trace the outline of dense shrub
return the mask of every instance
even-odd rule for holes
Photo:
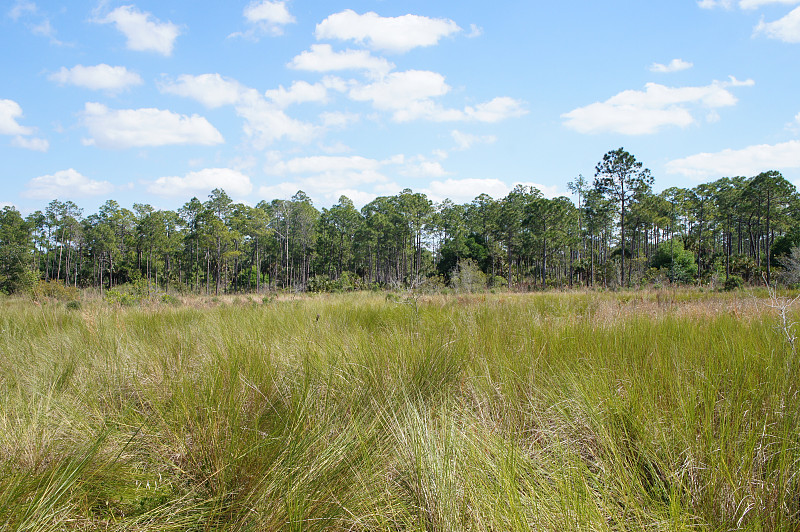
[[[32,296],[35,301],[40,301],[48,299],[54,299],[60,301],[75,301],[80,299],[80,291],[74,286],[67,287],[62,281],[39,281],[32,286],[31,291]]]

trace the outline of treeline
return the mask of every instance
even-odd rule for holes
[[[577,201],[564,197],[547,199],[535,188],[519,185],[502,199],[482,194],[469,203],[459,205],[449,200],[434,204],[423,194],[406,189],[394,196],[379,197],[358,210],[345,195],[332,207],[319,210],[302,190],[287,200],[260,201],[255,207],[233,202],[223,190],[215,189],[204,202],[194,197],[176,211],[158,210],[147,204],[134,204],[131,211],[111,199],[87,217],[73,201],[56,201],[24,218],[11,206],[0,212],[0,291],[23,291],[39,281],[58,281],[68,286],[106,289],[134,281],[165,290],[198,293],[249,292],[281,289],[320,290],[448,284],[467,275],[485,285],[524,288],[583,286],[633,286],[648,283],[714,283],[734,286],[766,278],[771,283],[781,258],[800,242],[800,198],[794,186],[774,170],[751,177],[727,177],[691,188],[669,188],[657,194],[652,191],[653,177],[633,156],[621,148],[607,153],[598,165],[592,182],[581,176],[567,184]]]

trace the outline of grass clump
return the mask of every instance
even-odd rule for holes
[[[798,364],[774,309],[726,294],[627,293],[506,294],[415,297],[413,306],[373,294],[320,294],[311,299],[269,299],[270,304],[122,307],[92,300],[75,309],[12,300],[0,308],[0,529],[19,530],[643,530],[796,530],[800,525]]]

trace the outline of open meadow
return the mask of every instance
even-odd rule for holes
[[[372,293],[266,298],[185,299],[169,304],[122,307],[91,299],[75,305],[7,298],[0,301],[0,530],[351,530],[355,531],[682,530],[800,530],[800,371],[789,310],[785,326],[768,295],[661,291],[643,292],[390,296]]]

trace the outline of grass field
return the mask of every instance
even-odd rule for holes
[[[739,295],[665,291],[641,293],[508,294],[387,299],[383,294],[350,294],[291,299],[184,300],[178,305],[122,308],[91,300],[71,309],[59,304],[0,299],[0,530],[391,530],[402,531],[633,530],[800,530],[800,360],[768,298]]]

